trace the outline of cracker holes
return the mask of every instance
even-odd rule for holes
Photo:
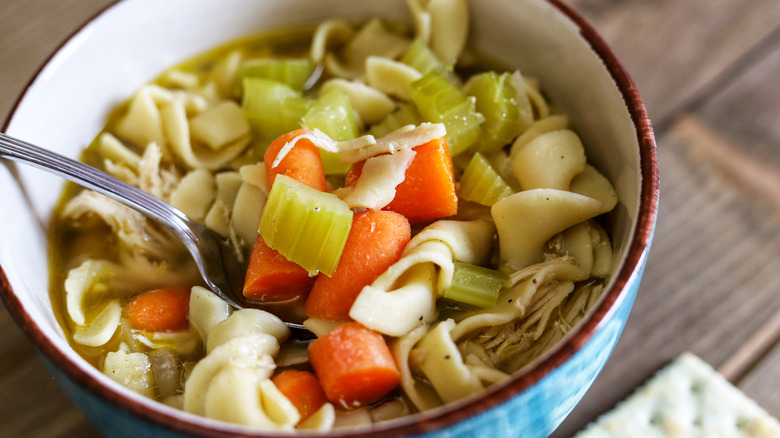
[[[651,426],[658,427],[656,428],[661,428],[663,424],[664,420],[664,416],[662,412],[656,411],[655,411],[652,416],[651,416],[649,421]]]
[[[705,383],[699,380],[695,380],[697,381],[692,382],[690,390],[692,394],[699,395],[703,393],[705,387]]]
[[[752,420],[748,418],[744,417],[741,417],[737,419],[736,424],[736,428],[739,430],[748,430],[752,429]]]

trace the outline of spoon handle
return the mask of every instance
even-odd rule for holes
[[[34,166],[111,198],[138,211],[167,228],[183,243],[194,259],[204,279],[213,291],[234,306],[239,308],[243,307],[228,295],[229,285],[225,279],[221,262],[215,263],[225,255],[216,239],[212,238],[209,230],[204,226],[196,222],[179,210],[159,199],[107,173],[81,162],[66,157],[16,138],[0,133],[0,157]],[[206,260],[216,261],[211,263]]]
[[[132,208],[139,211],[168,229],[181,240],[194,259],[202,276],[212,291],[236,308],[253,307],[243,301],[242,297],[235,293],[227,277],[227,269],[235,269],[235,257],[229,247],[208,228],[190,218],[184,213],[161,200],[117,178],[91,166],[39,147],[0,132],[0,157],[30,165],[46,171],[107,196]],[[301,325],[284,321],[287,326],[300,334],[300,338],[308,338],[312,334]],[[232,263],[225,263],[225,259],[230,259]]]
[[[0,157],[30,165],[49,172],[87,188],[96,191],[141,212],[149,217],[165,226],[179,237],[192,238],[190,228],[194,222],[183,213],[155,197],[123,181],[93,167],[2,133],[0,133]]]
[[[221,296],[226,299],[233,305],[238,305],[224,294],[225,284],[213,284],[212,278],[214,273],[212,269],[204,268],[203,252],[208,257],[219,256],[219,251],[212,242],[207,242],[201,237],[206,234],[205,227],[191,219],[182,212],[157,198],[107,173],[86,164],[61,155],[0,132],[0,157],[30,165],[48,172],[104,195],[140,212],[170,230],[185,246],[194,258],[198,267],[207,283]]]

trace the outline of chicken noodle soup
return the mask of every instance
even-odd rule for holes
[[[467,397],[507,378],[561,340],[596,302],[613,269],[612,245],[599,217],[612,210],[618,201],[613,185],[587,160],[582,142],[564,115],[544,98],[541,79],[493,67],[467,47],[468,13],[465,0],[409,1],[414,26],[371,20],[356,24],[334,18],[311,29],[280,31],[232,43],[170,69],[115,110],[106,127],[84,153],[84,160],[175,206],[228,239],[247,265],[241,292],[259,308],[236,311],[207,289],[182,244],[141,214],[96,193],[69,185],[53,219],[53,300],[72,346],[106,375],[134,391],[195,414],[269,430],[317,429],[383,421],[430,409]],[[293,337],[282,320],[301,322],[318,337],[308,342]]]

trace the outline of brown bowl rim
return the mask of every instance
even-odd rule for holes
[[[374,437],[421,434],[447,427],[499,405],[524,391],[570,359],[584,344],[590,340],[610,313],[614,305],[623,300],[636,271],[644,262],[650,247],[658,211],[659,175],[656,146],[653,130],[647,111],[635,84],[613,51],[589,23],[561,0],[545,0],[577,25],[582,36],[602,61],[615,81],[627,107],[636,130],[640,156],[641,183],[638,222],[623,264],[610,288],[605,291],[603,299],[581,324],[578,330],[541,360],[521,374],[514,376],[505,383],[492,386],[483,395],[433,411],[412,416],[409,421],[388,422],[369,429]],[[214,425],[190,421],[183,417],[152,408],[114,390],[94,379],[48,339],[38,325],[24,310],[0,265],[0,297],[17,323],[45,357],[63,371],[67,377],[99,398],[158,426],[182,433],[213,437],[235,436],[240,437],[289,437],[289,434],[277,434],[261,431],[255,432],[225,424]],[[56,48],[22,90],[2,128],[4,133],[27,91],[43,69],[67,42],[103,13],[117,4],[117,0],[96,13],[77,29]],[[328,436],[341,437],[364,436],[366,429],[361,429],[337,431]],[[323,436],[319,434],[299,433],[295,436]]]

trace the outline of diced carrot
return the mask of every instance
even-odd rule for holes
[[[127,315],[132,325],[137,329],[155,332],[182,330],[188,328],[188,309],[190,297],[190,289],[184,288],[171,287],[147,291],[134,298],[127,307]]]
[[[391,265],[398,260],[411,237],[410,223],[403,215],[389,211],[368,210],[355,214],[349,234],[338,265],[332,276],[319,275],[305,302],[305,313],[310,317],[337,321],[349,319],[349,310],[363,287],[370,284]]]
[[[267,246],[262,236],[258,236],[254,244],[250,257],[243,290],[244,296],[251,300],[272,302],[285,301],[304,295],[309,289],[316,278],[309,275],[307,271],[299,265],[289,260],[275,250]]]
[[[313,414],[328,401],[324,392],[316,376],[310,372],[301,370],[288,369],[283,371],[271,379],[279,391],[298,409],[301,416],[301,422]]]
[[[458,205],[452,161],[446,138],[443,137],[413,148],[416,154],[406,173],[405,180],[396,187],[396,195],[392,202],[383,209],[403,214],[411,223],[427,222],[457,214]],[[354,186],[362,171],[364,162],[358,162],[351,167],[346,176],[345,186]]]
[[[323,336],[313,341],[308,348],[309,359],[329,400],[346,408],[354,408],[374,402],[393,390],[400,383],[400,372],[392,354],[382,335],[357,323],[353,322],[340,326]]]
[[[258,236],[251,254],[243,291],[245,297],[259,301],[284,301],[304,295],[312,285],[316,277],[309,276],[306,270],[266,245],[262,237]],[[299,139],[295,144],[274,167],[274,162],[285,145],[296,137],[311,132],[305,129],[299,129],[280,136],[270,144],[264,156],[264,162],[269,184],[272,185],[277,175],[283,174],[320,191],[326,191],[327,187],[323,165],[319,150],[309,139]]]
[[[265,153],[264,160],[269,185],[273,185],[276,175],[283,174],[318,190],[323,191],[327,190],[325,175],[321,156],[318,148],[308,139],[299,139],[274,168],[273,164],[279,153],[285,145],[296,137],[310,132],[305,129],[299,129],[280,136],[271,143]]]

